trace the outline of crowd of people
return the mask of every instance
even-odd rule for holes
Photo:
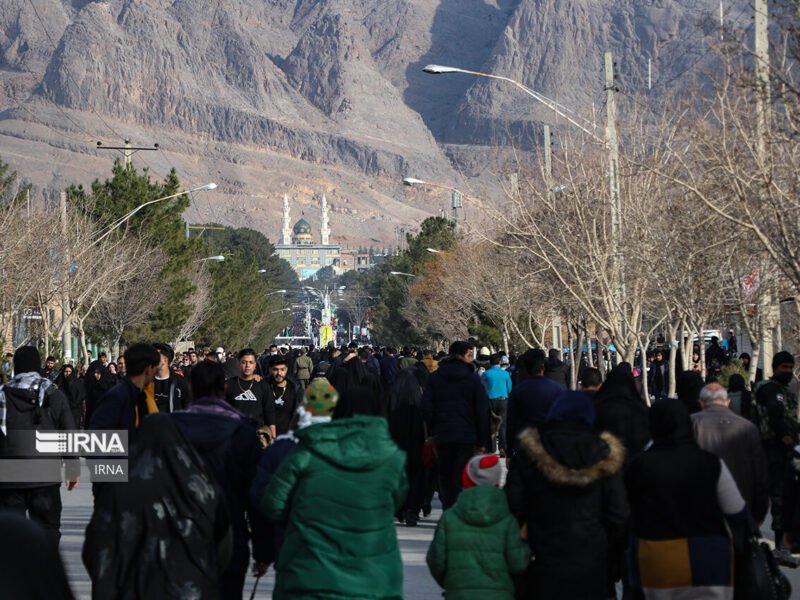
[[[615,598],[621,588],[624,598],[732,598],[748,556],[748,543],[770,513],[777,558],[787,565],[800,550],[800,431],[797,397],[792,390],[794,356],[781,351],[772,359],[772,376],[751,387],[732,377],[727,389],[715,381],[705,381],[690,367],[678,374],[677,398],[644,399],[636,367],[622,361],[606,372],[584,365],[575,391],[559,351],[530,350],[517,358],[500,353],[485,355],[459,340],[446,353],[414,348],[330,347],[246,349],[233,353],[191,350],[176,356],[169,344],[132,344],[115,365],[103,353],[80,375],[48,358],[43,368],[36,348],[22,347],[13,355],[13,376],[0,389],[0,457],[13,456],[10,431],[37,429],[127,430],[130,442],[128,483],[93,483],[94,507],[82,553],[95,598],[241,598],[249,569],[257,577],[275,569],[274,598],[403,598],[403,575],[396,526],[413,527],[431,514],[437,493],[444,511],[427,554],[429,570],[448,598]],[[2,536],[32,536],[42,548],[41,560],[58,561],[61,504],[59,484],[0,483],[0,531]],[[12,571],[0,579],[0,597],[22,597],[4,594],[20,585]],[[51,569],[52,589],[69,590],[62,566]],[[79,484],[75,459],[66,461],[68,490]],[[26,533],[32,524],[19,521],[26,513],[39,529]]]

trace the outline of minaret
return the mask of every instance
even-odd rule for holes
[[[284,194],[283,203],[283,217],[282,240],[282,245],[291,245],[291,235],[290,212],[288,197]]]
[[[327,201],[325,196],[323,193],[321,204],[321,245],[329,245],[329,238],[330,234]]]

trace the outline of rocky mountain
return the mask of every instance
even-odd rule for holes
[[[135,145],[159,144],[161,151],[135,153],[134,163],[160,177],[173,166],[188,187],[215,180],[219,187],[196,198],[187,218],[255,227],[278,239],[282,194],[292,197],[294,218],[304,215],[315,228],[319,227],[318,200],[324,192],[331,206],[333,238],[347,245],[394,245],[399,229],[413,230],[424,217],[448,207],[449,197],[441,188],[409,189],[399,183],[409,175],[483,195],[495,194],[493,148],[514,142],[529,147],[552,114],[507,83],[462,74],[431,76],[420,69],[431,62],[509,76],[589,116],[593,106],[603,115],[602,56],[607,49],[615,53],[622,92],[645,90],[649,58],[652,69],[652,95],[694,73],[715,30],[716,1],[702,0],[353,0],[0,0],[0,156],[43,193],[108,175],[115,153],[96,149],[96,141],[118,146],[127,137]],[[727,8],[729,20],[750,18],[739,0]]]

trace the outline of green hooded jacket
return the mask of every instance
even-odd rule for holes
[[[510,513],[505,493],[497,487],[484,485],[463,490],[454,506],[443,514],[426,558],[430,571],[434,578],[445,590],[445,597],[449,600],[512,600],[514,596],[514,586],[510,574],[523,572],[530,562],[530,547],[520,536],[520,525]]]
[[[276,566],[276,580],[273,599],[401,599],[403,575],[401,558],[394,523],[394,515],[405,500],[408,486],[405,470],[406,456],[390,438],[387,422],[383,417],[358,416],[310,426],[295,432],[298,443],[276,471],[261,500],[261,507],[268,517],[285,525],[285,538]]]

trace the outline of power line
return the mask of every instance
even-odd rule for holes
[[[73,141],[87,144],[92,142],[74,137],[50,125],[45,122],[41,122],[36,115],[25,106],[18,101],[15,97],[11,97],[17,107],[28,113],[36,121],[32,121],[36,124],[40,124],[50,129],[60,135]],[[54,104],[58,110],[62,113],[65,118],[74,124],[77,128],[91,139],[92,136],[81,126],[68,115],[61,107],[56,104]]]

